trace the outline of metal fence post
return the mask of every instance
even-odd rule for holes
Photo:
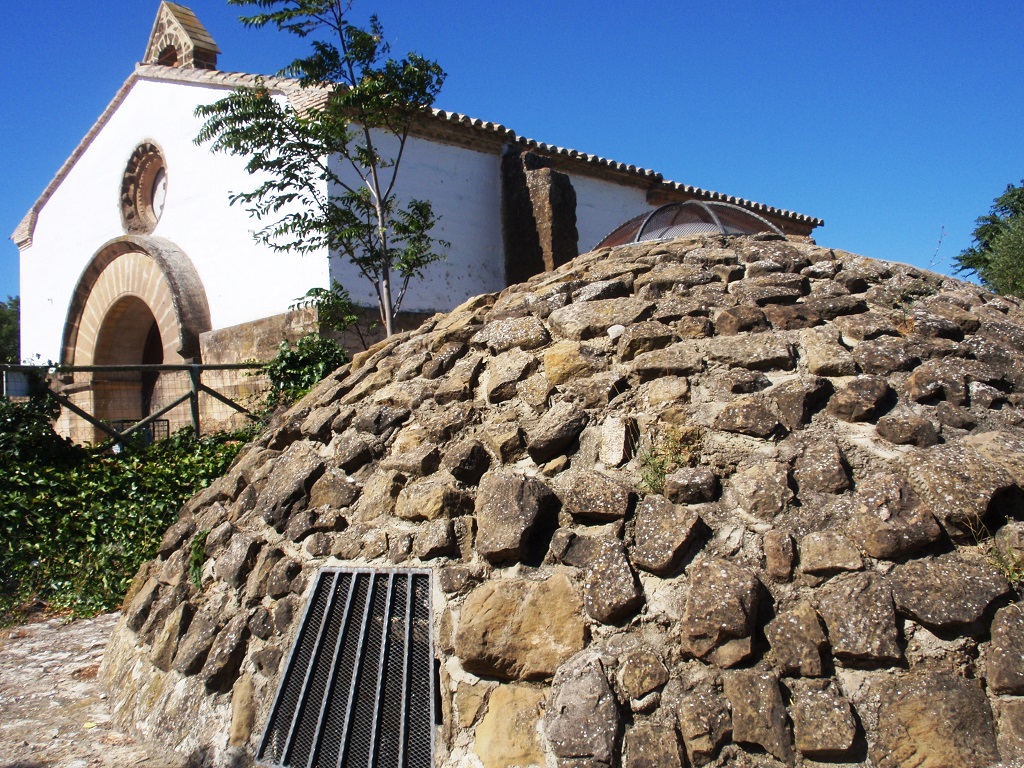
[[[194,433],[197,438],[200,436],[200,421],[199,394],[201,385],[200,378],[200,366],[194,363],[189,366],[190,388],[190,396],[191,416]]]

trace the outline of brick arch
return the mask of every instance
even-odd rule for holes
[[[165,66],[177,66],[183,57],[176,40],[162,40],[163,47],[159,49],[159,54],[155,63]]]
[[[143,316],[138,312],[124,312],[125,306],[139,305],[125,300],[130,298],[143,302],[158,327],[165,364],[199,359],[199,335],[211,328],[210,315],[205,290],[192,262],[176,245],[162,238],[129,235],[111,240],[98,250],[80,277],[70,300],[62,341],[61,363],[65,365],[88,365],[111,361],[113,340],[119,337],[118,324],[128,324],[121,330],[126,344],[137,335],[149,331],[131,327],[132,319]]]

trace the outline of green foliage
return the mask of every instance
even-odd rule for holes
[[[647,493],[659,494],[663,493],[665,478],[679,468],[696,466],[699,456],[699,445],[701,434],[699,428],[667,425],[656,434],[637,456],[637,461],[641,478],[640,486]]]
[[[356,325],[359,319],[358,307],[352,300],[348,291],[335,280],[332,280],[331,288],[327,289],[318,287],[312,288],[302,297],[295,300],[290,309],[298,309],[310,307],[317,311],[318,321],[321,329],[343,333],[350,328]]]
[[[304,296],[295,300],[289,308],[294,309],[312,308],[316,310],[320,329],[338,334],[343,334],[351,329],[357,335],[364,350],[369,344],[360,323],[361,316],[360,309],[352,300],[348,291],[337,280],[332,280],[330,289],[317,287],[311,288]],[[371,331],[376,327],[376,323],[372,323],[364,330]]]
[[[1009,542],[1000,542],[998,536],[994,536],[984,521],[980,519],[967,520],[966,529],[973,539],[974,544],[980,547],[986,554],[989,562],[1006,580],[1019,598],[1024,598],[1024,552],[1020,551]]]
[[[977,226],[973,234],[974,244],[956,257],[959,272],[975,272],[986,286],[999,293],[1024,296],[1024,180],[1020,186],[1008,185],[1004,193],[995,199],[989,214],[976,219]]]
[[[79,461],[85,454],[84,450],[54,432],[52,422],[59,412],[59,406],[47,388],[37,381],[33,381],[33,391],[28,401],[20,402],[0,397],[0,468],[11,462],[33,462],[60,465]]]
[[[398,311],[411,278],[422,276],[425,267],[441,258],[446,244],[430,236],[437,219],[428,200],[411,199],[400,204],[394,195],[398,173],[411,125],[427,111],[439,92],[446,75],[437,63],[412,53],[400,60],[391,59],[377,16],[371,16],[365,29],[350,22],[351,2],[340,0],[229,0],[230,4],[263,11],[241,19],[247,26],[259,28],[270,25],[301,37],[324,35],[326,39],[313,41],[311,55],[294,61],[280,73],[297,79],[304,92],[303,109],[296,109],[288,99],[275,98],[263,82],[238,90],[214,104],[198,107],[195,115],[206,120],[195,142],[211,144],[212,150],[247,158],[247,170],[262,180],[254,190],[233,194],[231,204],[239,203],[265,224],[254,236],[273,249],[303,253],[323,250],[347,258],[374,287],[381,319],[389,336],[394,330],[393,317]]]
[[[202,570],[206,560],[205,550],[205,546],[210,530],[206,528],[196,533],[190,544],[189,565],[189,577],[192,584],[198,589],[202,589]]]
[[[242,444],[231,435],[196,438],[185,429],[168,439],[148,447],[130,446],[119,454],[94,454],[71,445],[52,434],[47,440],[52,449],[41,452],[0,450],[0,625],[22,619],[26,603],[42,600],[52,608],[84,616],[117,607],[141,564],[154,556],[164,531],[176,518],[183,502],[225,472]],[[10,404],[3,405],[7,415],[0,422],[0,437],[8,446],[19,439],[9,433],[26,423],[35,433],[41,430],[37,414],[30,414],[20,421],[10,415]]]
[[[268,407],[272,408],[281,405],[287,405],[299,398],[318,382],[347,362],[347,353],[338,343],[315,334],[307,334],[299,339],[294,346],[282,340],[277,356],[263,368],[271,381],[271,388],[268,394]]]
[[[18,364],[20,360],[20,302],[19,297],[12,297],[8,296],[7,300],[0,303],[0,363],[7,364]]]

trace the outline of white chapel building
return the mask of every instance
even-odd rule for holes
[[[345,286],[359,303],[375,307],[372,290],[349,263],[328,253],[300,255],[274,252],[253,240],[255,225],[242,205],[229,205],[229,193],[254,187],[241,158],[215,153],[193,142],[203,122],[193,114],[197,106],[217,101],[237,87],[255,85],[256,75],[217,71],[218,45],[189,8],[162,1],[144,57],[11,235],[20,250],[21,354],[70,366],[194,362],[230,362],[272,354],[288,327],[288,306],[312,287],[329,287],[333,278]],[[409,313],[447,311],[474,294],[496,291],[589,249],[624,220],[672,201],[725,201],[756,213],[787,234],[808,235],[821,220],[669,181],[655,172],[529,140],[502,126],[435,109],[420,121],[408,143],[399,180],[400,196],[430,199],[440,219],[433,235],[451,243],[446,260],[428,266],[424,278],[411,282],[402,309]],[[263,78],[270,90],[300,106],[305,95],[294,80]]]

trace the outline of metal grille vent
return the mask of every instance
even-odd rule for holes
[[[316,768],[430,768],[433,763],[433,732],[435,692],[429,571],[405,569],[331,569],[320,570],[283,676],[256,756],[263,765]]]

